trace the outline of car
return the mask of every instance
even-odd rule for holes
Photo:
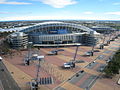
[[[90,56],[92,55],[92,51],[87,51],[89,52],[85,52],[85,55]]]
[[[64,49],[59,49],[56,51],[64,51]]]
[[[109,41],[114,41],[116,39],[114,38],[113,38]]]
[[[101,49],[105,48],[104,47],[104,44],[100,44],[99,47]]]
[[[82,73],[85,71],[83,70],[79,71]]]
[[[2,61],[2,57],[0,55],[0,61]]]
[[[47,54],[50,55],[57,55],[57,50],[52,50],[54,51],[51,51]]]
[[[109,59],[105,61],[107,62],[108,63],[112,60]]]
[[[94,64],[96,61],[93,61]]]
[[[64,63],[63,67],[66,68],[68,68],[75,67],[75,63],[71,62],[66,62],[68,63]]]
[[[118,85],[120,85],[120,77],[117,82]]]
[[[4,69],[1,69],[1,71],[4,71]]]

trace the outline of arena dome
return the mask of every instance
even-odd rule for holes
[[[63,45],[63,44],[66,45],[70,45],[78,43],[82,43],[82,35],[87,33],[88,34],[94,34],[92,33],[96,32],[91,29],[87,27],[80,25],[71,23],[59,22],[55,22],[51,21],[53,22],[45,22],[34,25],[20,31],[20,32],[24,32],[24,33],[28,34],[29,40],[31,43],[32,41],[35,46],[53,46],[57,44],[59,42],[57,41],[61,41],[59,43]]]
[[[27,43],[25,44],[26,46],[28,42],[32,42],[33,44],[33,46],[59,46],[57,45],[62,46],[66,46],[79,44],[86,45],[95,45],[97,40],[95,36],[96,31],[93,30],[87,27],[83,26],[79,24],[69,23],[58,21],[60,22],[56,21],[51,21],[47,22],[43,22],[32,26],[30,26],[18,32],[20,33],[24,33],[24,35],[21,39],[21,36],[18,40],[18,36],[17,39],[13,40],[13,39],[12,37],[12,41],[14,41],[14,42],[13,45],[18,46],[22,46],[22,43]],[[97,35],[98,37],[98,34]]]

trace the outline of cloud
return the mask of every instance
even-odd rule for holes
[[[18,15],[22,14],[21,15],[25,14],[23,15],[28,14],[32,14],[32,12],[10,12],[0,11],[0,14],[11,14],[16,15],[14,14]]]
[[[0,0],[0,4],[9,4],[16,5],[20,5],[31,4],[31,3],[22,2],[18,2],[14,1],[9,2],[6,0]]]
[[[89,11],[85,12],[83,13],[85,14],[93,14],[93,12]]]
[[[108,17],[109,16],[105,17],[99,16],[94,17],[94,16],[89,17],[83,16],[22,16],[18,17],[0,17],[0,21],[8,21],[21,20],[120,20],[120,18],[116,18]]]
[[[0,12],[0,14],[9,14],[9,12]]]
[[[113,5],[120,5],[120,2],[115,2],[117,3],[113,3]]]
[[[51,6],[55,8],[64,8],[66,6],[76,4],[78,2],[75,0],[32,0],[35,1],[39,1],[43,3],[44,4],[50,5]]]
[[[107,12],[103,14],[112,15],[120,15],[120,12]]]

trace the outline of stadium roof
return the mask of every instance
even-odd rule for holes
[[[22,30],[29,27],[30,26],[26,26],[24,27],[12,28],[0,29],[0,32],[7,32],[18,31]]]
[[[46,22],[38,23],[38,24],[31,26],[30,26],[27,28],[20,31],[23,32],[27,32],[32,31],[28,28],[36,27],[37,26],[48,25],[49,26],[51,24],[61,24],[61,26],[64,25],[71,25],[69,26],[74,27],[80,29],[81,29],[88,32],[93,31],[95,30],[89,28],[85,26],[83,26],[79,24],[80,25],[72,23],[68,23],[57,21],[48,21]],[[28,29],[29,29],[29,30],[28,31]]]

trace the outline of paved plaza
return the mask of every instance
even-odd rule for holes
[[[85,62],[83,63],[76,63],[76,67],[72,69],[63,69],[62,67],[65,62],[68,62],[73,59],[75,53],[76,47],[60,47],[60,49],[64,49],[64,51],[59,52],[58,55],[48,55],[48,52],[52,50],[54,50],[57,48],[40,48],[39,52],[40,54],[45,56],[44,61],[43,60],[40,64],[40,70],[39,77],[53,77],[54,81],[54,84],[48,85],[40,85],[38,86],[42,89],[40,90],[53,90],[51,89],[60,90],[85,90],[83,89],[89,90],[91,87],[91,90],[107,90],[105,89],[114,90],[119,90],[120,88],[120,86],[116,84],[116,81],[112,79],[103,79],[105,78],[100,79],[99,76],[102,72],[102,71],[105,67],[107,65],[106,60],[108,60],[110,56],[114,54],[114,52],[118,50],[120,47],[120,38],[119,38],[114,41],[111,41],[110,45],[105,47],[103,50],[101,50],[96,47],[95,48],[96,52],[94,52],[94,56],[84,56],[85,52],[92,50],[92,47],[88,46],[80,46],[77,53],[76,60],[82,60]],[[21,88],[23,90],[29,90],[30,88],[29,83],[31,80],[32,79],[36,78],[36,67],[37,61],[35,61],[31,62],[29,66],[25,66],[23,61],[25,56],[27,55],[27,51],[22,51],[19,53],[14,53],[13,56],[7,56],[2,58],[4,59],[3,61],[6,66],[15,80]],[[83,70],[84,70],[84,72],[80,72]]]

